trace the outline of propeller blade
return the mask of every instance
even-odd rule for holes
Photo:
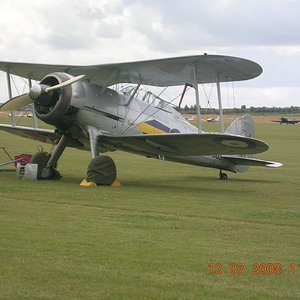
[[[54,90],[59,89],[66,86],[78,81],[85,77],[85,75],[80,75],[75,77],[74,77],[68,80],[54,86],[49,87],[48,86],[45,90],[46,93]]]
[[[0,107],[0,111],[11,111],[16,110],[24,106],[33,102],[32,98],[28,95],[30,94],[23,94],[23,95],[15,97],[11,99],[5,103],[1,106]]]
[[[39,85],[32,87],[29,93],[21,95],[13,98],[5,103],[1,106],[0,107],[0,111],[10,111],[15,110],[35,101],[38,97],[44,93],[48,93],[48,92],[62,88],[78,81],[84,78],[86,76],[84,75],[79,75],[61,83],[54,86],[48,87],[44,89]]]

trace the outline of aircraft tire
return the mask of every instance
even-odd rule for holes
[[[106,186],[110,185],[115,181],[117,176],[116,171],[116,167],[114,162],[109,156],[101,155],[100,155],[91,160],[90,164],[88,166],[87,172],[87,176],[86,180],[89,182],[93,182],[97,184],[97,185]]]
[[[37,178],[38,179],[58,179],[61,177],[59,173],[55,168],[51,167],[46,167],[49,160],[51,156],[51,154],[47,152],[41,151],[34,154],[31,159],[30,162],[38,165]]]
[[[219,176],[220,180],[228,180],[228,177],[226,173],[224,173],[220,172]]]
[[[54,168],[52,167],[47,167],[47,166],[42,169],[41,178],[39,179],[60,179],[61,177],[60,173]]]

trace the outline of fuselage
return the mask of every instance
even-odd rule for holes
[[[107,134],[124,135],[149,134],[172,133],[186,133],[197,132],[197,128],[192,125],[167,102],[159,98],[150,92],[140,92],[131,99],[132,91],[121,93],[109,88],[102,91],[100,86],[89,86],[83,82],[85,86],[85,102],[79,98],[73,97],[72,105],[79,109],[77,116],[78,121],[84,126],[89,125],[94,126]]]
[[[133,98],[134,88],[129,86],[122,93],[109,88],[103,89],[100,86],[90,85],[86,83],[77,83],[73,85],[74,93],[71,104],[78,109],[76,116],[76,126],[71,126],[69,130],[72,136],[74,136],[84,145],[83,148],[90,151],[90,146],[88,134],[90,126],[98,130],[99,134],[116,135],[164,134],[169,133],[197,133],[198,129],[187,121],[171,104],[165,101],[148,91],[138,91]],[[233,172],[242,171],[221,156],[164,156],[158,155],[150,157],[164,160],[173,161],[181,163],[227,170]],[[102,148],[100,144],[100,152],[104,152],[111,149]]]

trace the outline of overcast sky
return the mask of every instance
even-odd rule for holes
[[[250,59],[260,64],[264,70],[263,74],[256,79],[234,84],[234,88],[227,84],[222,84],[224,107],[243,106],[300,106],[300,78],[299,74],[300,64],[300,0],[175,0],[87,0],[83,1],[69,0],[51,1],[47,0],[0,0],[0,60],[40,63],[67,64],[85,65],[150,59],[208,53],[236,56]],[[0,103],[8,99],[5,74],[0,72]],[[206,107],[207,101],[202,93],[201,106]],[[211,99],[212,106],[216,106],[215,99]],[[204,87],[208,92],[210,87]]]

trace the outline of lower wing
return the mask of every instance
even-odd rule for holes
[[[31,139],[46,143],[52,143],[58,138],[60,138],[60,135],[56,134],[53,130],[45,129],[35,128],[20,126],[16,126],[4,124],[0,124],[0,129],[7,132],[20,136]]]
[[[175,134],[164,134],[150,135],[150,134],[130,136],[114,136],[100,135],[98,138],[100,148],[104,148],[112,150],[122,150],[144,155],[167,155],[186,156],[209,155],[217,155],[254,154],[263,152],[268,149],[268,145],[259,140],[235,135],[227,134],[207,133],[199,134],[195,133],[187,134]],[[52,143],[60,137],[54,130],[33,128],[30,127],[16,126],[1,124],[0,129],[17,135],[47,143]],[[69,146],[74,147],[79,146],[74,139],[74,145],[70,144]]]
[[[150,134],[130,136],[99,136],[99,142],[100,146],[115,150],[122,150],[139,154],[147,155],[151,155],[155,154],[162,155],[190,156],[226,154],[232,155],[237,154],[254,154],[263,152],[268,149],[268,145],[259,140],[240,136],[227,134],[207,133],[197,134],[199,133],[181,134],[173,133],[175,134],[164,134],[150,135]]]

